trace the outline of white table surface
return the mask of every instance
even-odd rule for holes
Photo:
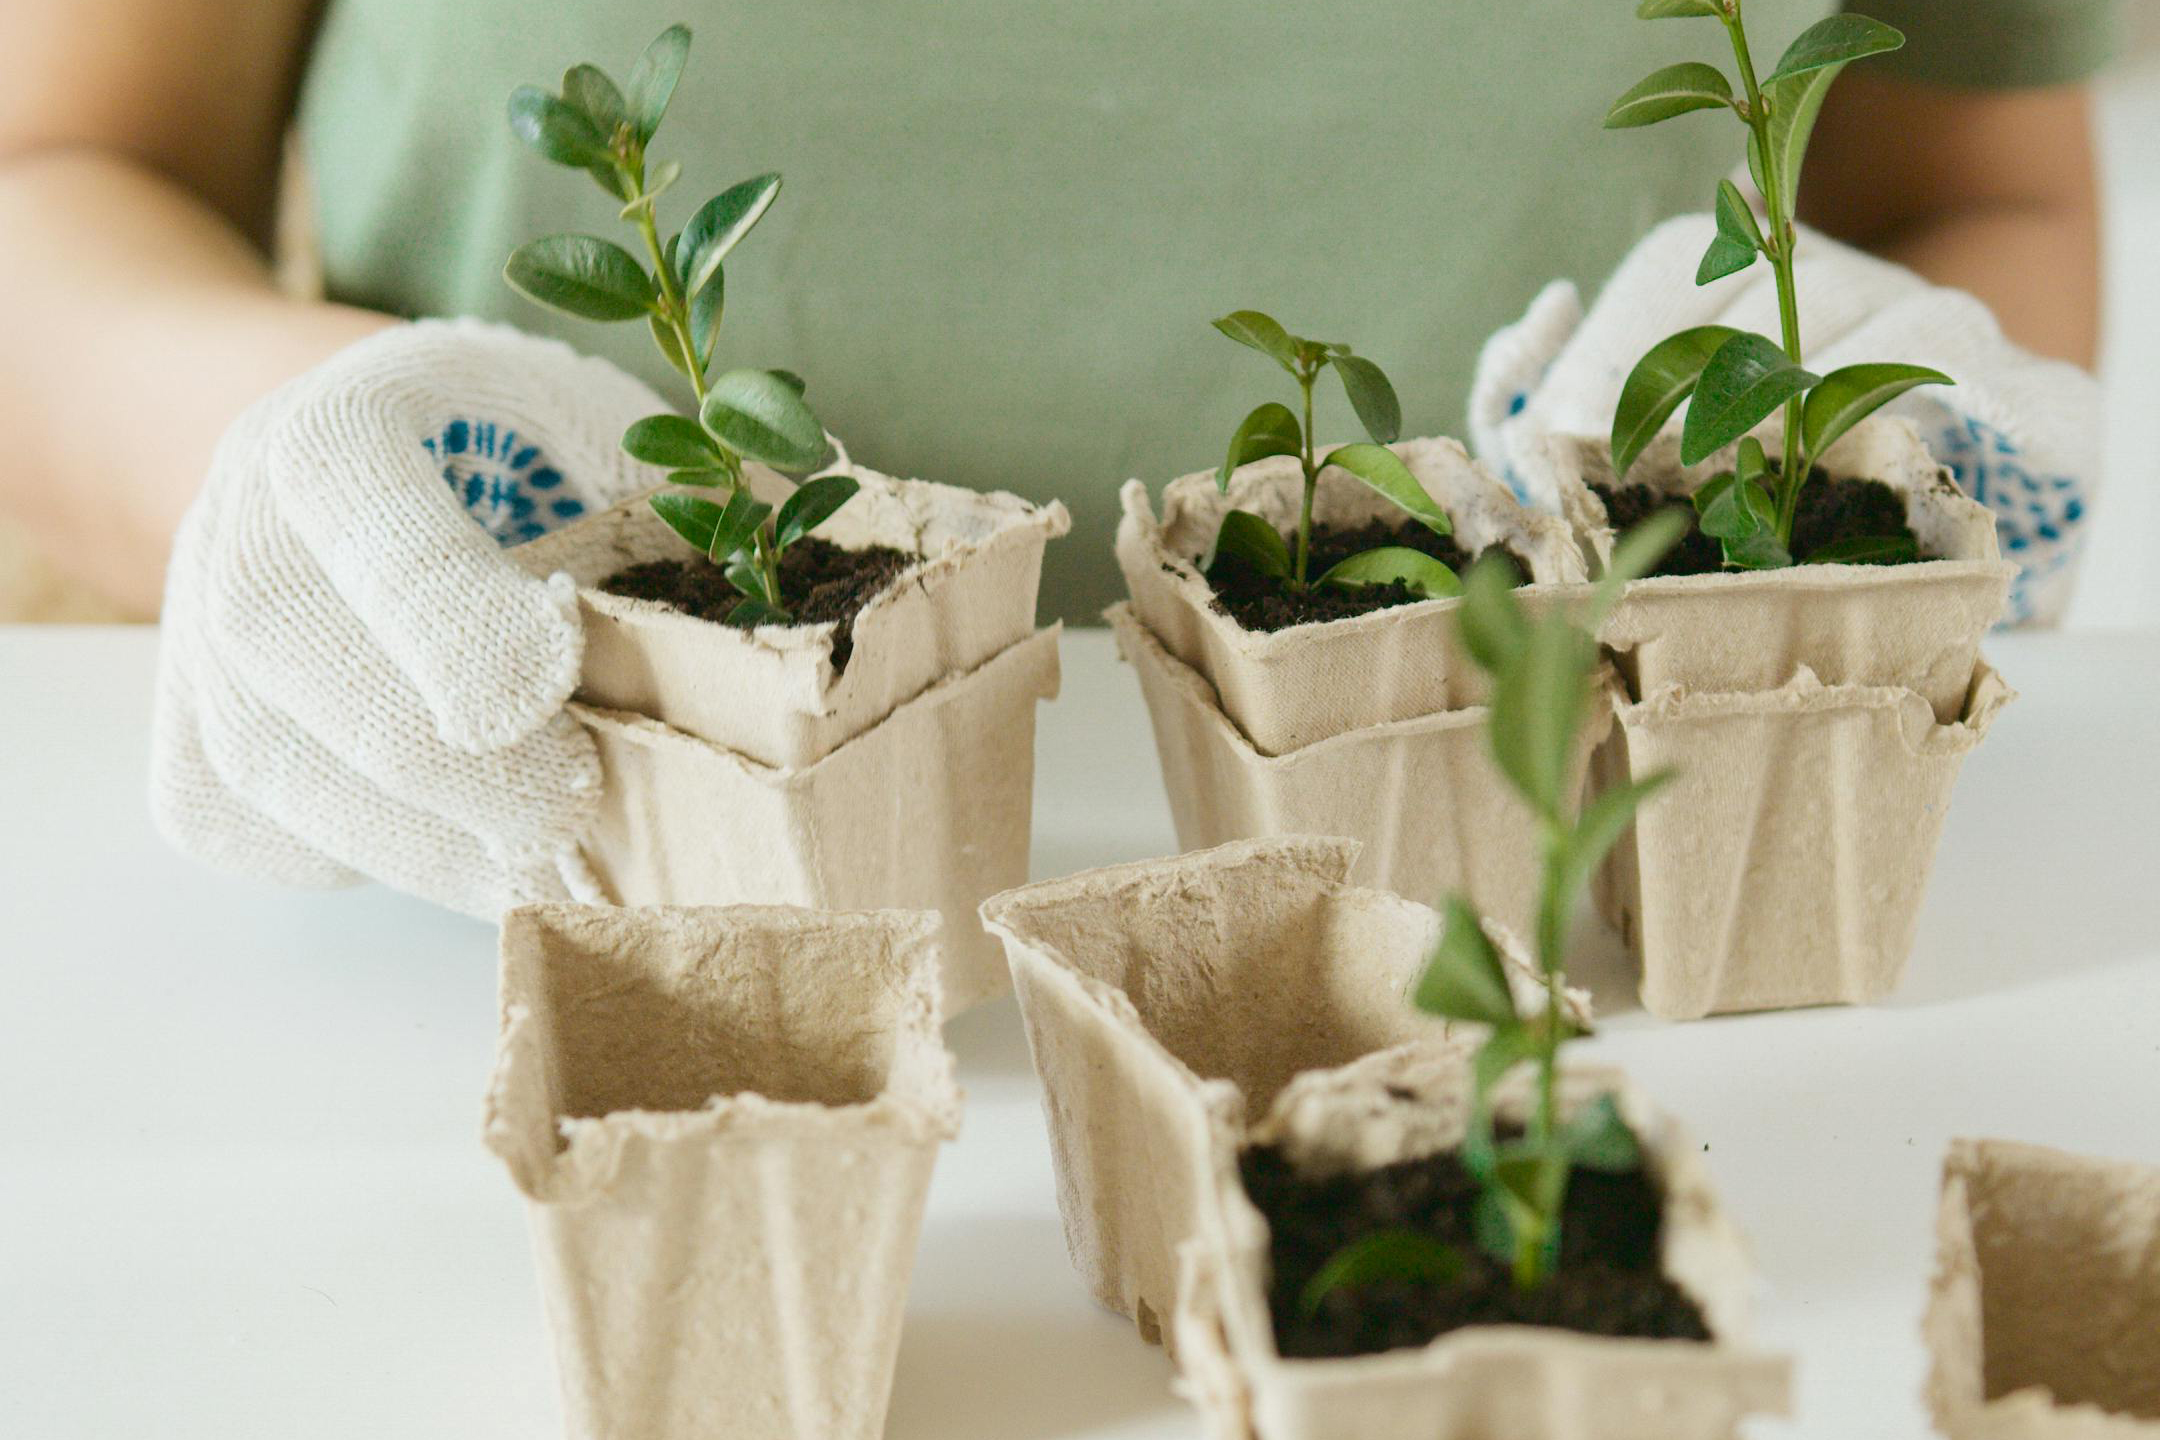
[[[0,1427],[0,1434],[45,1440],[553,1436],[558,1415],[519,1196],[476,1136],[494,1029],[493,930],[382,890],[292,893],[212,875],[162,848],[142,801],[152,632],[0,630]],[[1906,983],[1892,1004],[1664,1025],[1640,1013],[1608,939],[1585,974],[1610,1022],[1589,1054],[1624,1065],[1696,1133],[1766,1275],[1760,1338],[1800,1357],[1799,1418],[1751,1433],[1842,1440],[1924,1434],[1919,1337],[1937,1168],[1950,1136],[1996,1134],[2159,1163],[2160,888],[2160,633],[2003,638],[1990,655],[2024,694],[1965,768]],[[1036,1087],[1009,999],[956,1022],[968,1116],[935,1179],[892,1406],[891,1440],[1189,1440],[1198,1433],[1161,1354],[1086,1300],[1065,1259]],[[1138,689],[1099,631],[1067,636],[1065,697],[1042,712],[1034,870],[1041,877],[1175,849]]]

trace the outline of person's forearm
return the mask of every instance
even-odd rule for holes
[[[102,151],[58,150],[0,161],[0,416],[10,447],[0,466],[0,510],[25,524],[58,564],[141,616],[156,614],[173,531],[205,472],[214,444],[232,419],[266,391],[392,320],[368,311],[292,300],[277,293],[261,253],[205,204],[152,171]]]
[[[1938,284],[1969,291],[1988,305],[2011,340],[2031,351],[2090,367],[2097,361],[2100,327],[2099,238],[2093,215],[2051,207],[1980,206],[1940,214],[1878,238],[1869,248]]]

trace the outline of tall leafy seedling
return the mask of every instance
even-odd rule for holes
[[[688,58],[690,31],[676,24],[653,40],[622,87],[593,64],[577,64],[565,72],[559,95],[529,84],[514,91],[508,109],[512,131],[550,161],[589,172],[640,240],[644,261],[602,237],[579,234],[550,235],[519,247],[505,265],[506,281],[537,303],[602,323],[645,320],[662,355],[690,383],[697,418],[665,413],[637,420],[623,435],[622,448],[642,461],[669,468],[674,484],[714,491],[718,500],[671,491],[653,496],[651,507],[677,534],[711,559],[743,597],[728,617],[736,625],[787,622],[779,580],[780,555],[845,504],[859,487],[850,476],[825,476],[800,485],[776,508],[752,495],[743,466],[753,460],[787,473],[807,473],[824,464],[828,451],[823,428],[805,401],[803,379],[780,369],[731,369],[709,378],[725,304],[724,262],[778,198],[782,177],[770,172],[733,185],[698,208],[680,232],[661,242],[657,202],[682,173],[679,161],[655,161],[649,151]]]
[[[1625,383],[1615,413],[1610,444],[1614,471],[1621,478],[1681,403],[1693,397],[1681,435],[1681,459],[1691,465],[1740,440],[1735,467],[1700,486],[1693,497],[1703,531],[1719,540],[1727,565],[1750,570],[1789,566],[1795,515],[1814,463],[1835,441],[1872,412],[1918,385],[1953,383],[1941,372],[1911,363],[1863,363],[1819,375],[1805,368],[1794,268],[1796,204],[1807,144],[1826,93],[1847,64],[1903,46],[1899,30],[1860,14],[1838,14],[1815,23],[1792,42],[1769,74],[1758,78],[1739,0],[1641,0],[1636,13],[1643,19],[1705,18],[1721,23],[1729,39],[1739,83],[1711,64],[1689,61],[1662,68],[1620,96],[1605,119],[1608,129],[1649,125],[1697,110],[1727,110],[1743,125],[1748,168],[1767,212],[1762,223],[1731,180],[1720,181],[1715,202],[1716,232],[1697,269],[1698,285],[1742,271],[1762,257],[1774,272],[1781,328],[1780,340],[1722,325],[1697,326],[1666,338],[1644,355]],[[1919,558],[1910,536],[1852,538],[1813,551],[1807,562],[1886,563]],[[1783,408],[1783,452],[1776,470],[1748,431]]]
[[[1452,534],[1451,520],[1388,446],[1400,437],[1401,413],[1395,390],[1379,367],[1347,346],[1293,336],[1272,316],[1243,309],[1212,322],[1224,335],[1270,358],[1292,377],[1300,393],[1302,416],[1278,401],[1259,405],[1239,424],[1217,473],[1218,488],[1227,493],[1231,472],[1252,461],[1278,455],[1296,456],[1303,472],[1302,502],[1293,548],[1269,521],[1252,512],[1234,509],[1225,514],[1202,569],[1210,568],[1219,555],[1233,555],[1298,592],[1310,585],[1352,587],[1398,582],[1428,598],[1461,594],[1460,578],[1444,562],[1408,546],[1381,546],[1344,558],[1316,579],[1308,579],[1313,510],[1320,473],[1332,465],[1364,481],[1438,536]],[[1372,443],[1348,444],[1317,456],[1313,436],[1314,387],[1327,369],[1335,372]]]
[[[1579,734],[1592,698],[1600,652],[1592,637],[1628,582],[1648,572],[1686,528],[1679,512],[1656,514],[1625,535],[1579,617],[1556,605],[1534,617],[1517,601],[1513,568],[1503,556],[1487,557],[1470,570],[1459,622],[1467,650],[1492,679],[1489,737],[1493,758],[1538,821],[1542,865],[1534,949],[1543,995],[1519,1004],[1500,955],[1475,908],[1461,894],[1449,898],[1440,939],[1411,991],[1411,1003],[1429,1013],[1485,1028],[1486,1036],[1473,1060],[1473,1107],[1461,1154],[1465,1168],[1479,1185],[1473,1228],[1480,1247],[1508,1266],[1518,1288],[1535,1289],[1550,1277],[1559,1255],[1562,1210],[1573,1169],[1629,1170],[1642,1163],[1635,1139],[1607,1095],[1562,1118],[1557,1095],[1562,1047],[1586,1033],[1564,1000],[1567,932],[1588,881],[1644,802],[1672,777],[1665,771],[1607,789],[1574,811],[1570,786]],[[1406,1230],[1383,1230],[1345,1247],[1317,1272],[1301,1298],[1309,1313],[1332,1289],[1386,1277],[1443,1282],[1459,1273],[1464,1258],[1437,1240]],[[1535,1072],[1534,1096],[1520,1133],[1503,1138],[1495,1131],[1493,1093],[1503,1079],[1526,1064]]]

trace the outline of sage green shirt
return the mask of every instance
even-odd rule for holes
[[[1158,480],[1217,462],[1236,422],[1260,400],[1291,398],[1287,378],[1207,325],[1234,307],[1269,309],[1293,329],[1351,342],[1390,372],[1403,398],[1406,433],[1459,433],[1476,348],[1554,275],[1594,285],[1655,220],[1706,204],[1740,154],[1736,127],[1705,114],[1637,132],[1600,129],[1608,102],[1650,70],[1686,58],[1731,64],[1711,21],[1638,22],[1628,0],[1342,0],[761,0],[329,0],[301,95],[327,283],[334,298],[408,315],[478,314],[557,334],[630,367],[687,404],[642,325],[602,326],[555,316],[509,291],[500,270],[513,246],[553,230],[629,236],[587,176],[552,166],[511,137],[504,118],[509,91],[591,59],[621,80],[648,39],[678,19],[696,32],[690,61],[654,153],[685,164],[661,218],[673,226],[724,185],[768,169],[785,173],[781,200],[730,262],[720,361],[798,371],[823,421],[876,469],[1066,502],[1077,522],[1045,567],[1045,613],[1090,621],[1120,590],[1109,548],[1116,486],[1129,476]],[[1865,0],[1913,37],[1905,53],[1868,63],[1947,83],[2018,85],[2081,77],[2105,54],[2110,0]],[[1830,0],[1750,0],[1750,30],[1772,57]],[[1353,418],[1331,388],[1316,426],[1323,439],[1351,435]]]

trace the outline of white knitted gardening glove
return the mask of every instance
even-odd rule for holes
[[[599,767],[591,740],[563,708],[578,679],[583,639],[570,577],[529,577],[501,549],[661,479],[619,449],[628,423],[666,407],[645,385],[606,363],[508,328],[469,321],[427,321],[394,327],[354,345],[255,404],[227,433],[176,540],[167,586],[150,786],[158,826],[177,848],[221,867],[280,882],[328,887],[370,878],[489,919],[526,900],[600,897],[575,848],[598,805]]]
[[[1958,383],[1912,390],[1887,409],[1911,420],[1965,490],[1994,510],[2005,556],[2022,567],[2010,597],[2009,623],[2054,623],[2067,604],[2099,475],[2101,390],[2091,375],[2067,363],[2035,357],[2006,340],[1987,307],[1969,294],[1932,285],[1907,270],[1803,229],[1795,269],[1807,366],[1820,375],[1852,362],[1907,362],[1941,369]],[[1493,334],[1482,351],[1473,385],[1469,422],[1473,446],[1519,493],[1537,440],[1549,434],[1606,435],[1622,383],[1646,349],[1680,329],[1716,322],[1778,336],[1779,322],[1773,275],[1765,262],[1698,288],[1695,271],[1715,228],[1710,215],[1690,215],[1659,225],[1625,258],[1586,317],[1573,283],[1555,280],[1538,295],[1520,321]],[[1678,428],[1685,406],[1668,423]]]

